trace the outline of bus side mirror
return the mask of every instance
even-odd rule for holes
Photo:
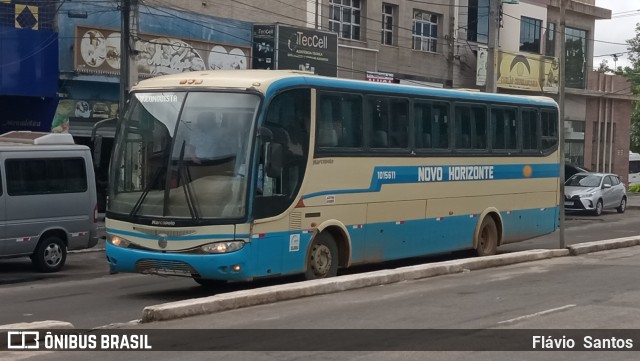
[[[277,143],[269,142],[266,146],[265,172],[268,177],[280,177],[283,166],[283,148],[281,144]]]
[[[269,129],[265,127],[260,127],[257,132],[257,136],[263,143],[267,143],[272,141],[273,137],[273,132]]]

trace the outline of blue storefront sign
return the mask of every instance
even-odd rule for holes
[[[48,130],[57,102],[58,76],[58,33],[54,31],[54,17],[56,4],[54,2],[26,1],[6,1],[0,2],[0,81],[0,132],[11,130]]]

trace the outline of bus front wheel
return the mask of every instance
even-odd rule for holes
[[[486,216],[481,223],[477,238],[476,247],[476,252],[478,256],[485,256],[492,255],[496,254],[497,245],[498,241],[498,234],[497,227],[494,220],[491,216]]]
[[[323,232],[316,236],[313,240],[308,251],[307,262],[305,277],[308,280],[333,277],[337,275],[338,263],[338,249],[335,241],[329,233]]]

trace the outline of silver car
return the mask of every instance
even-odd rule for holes
[[[617,175],[609,173],[579,173],[570,177],[565,183],[565,189],[564,202],[566,210],[579,210],[592,212],[596,215],[600,215],[604,209],[611,209],[615,208],[619,213],[623,213],[626,209],[627,198],[625,185],[622,183]]]

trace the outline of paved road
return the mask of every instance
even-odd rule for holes
[[[211,295],[231,291],[300,280],[299,276],[245,284],[237,284],[213,291],[198,287],[191,279],[167,278],[129,274],[109,275],[103,252],[70,254],[67,268],[58,274],[46,275],[33,272],[28,259],[0,260],[0,303],[2,307],[0,314],[0,324],[46,320],[50,319],[70,322],[79,328],[91,328],[113,323],[126,322],[140,318],[142,309],[147,306],[161,303]],[[610,211],[601,217],[594,217],[586,215],[568,216],[566,235],[568,244],[640,234],[640,224],[636,221],[640,216],[640,210],[631,209],[622,215]],[[551,235],[521,243],[502,247],[501,252],[549,247],[557,247],[557,235]],[[348,272],[359,272],[383,268],[394,268],[414,263],[431,262],[454,258],[466,257],[469,253],[456,254],[409,261],[391,262],[383,265],[355,268]]]
[[[298,333],[289,334],[292,340],[312,348],[322,340],[307,335],[306,329],[350,330],[365,329],[540,329],[531,334],[548,335],[551,329],[640,329],[640,290],[637,280],[640,269],[640,246],[612,251],[589,254],[577,257],[564,257],[414,281],[348,291],[340,293],[300,299],[173,321],[132,326],[127,328],[165,330],[166,342],[172,337],[180,337],[181,333],[168,333],[166,329],[225,329],[233,336],[233,329],[265,329],[264,339],[275,329],[299,328]],[[183,361],[219,359],[232,360],[417,360],[475,361],[552,360],[638,360],[637,352],[408,352],[274,352],[225,352],[211,353],[185,352],[110,353],[106,352],[39,353],[28,359],[34,361],[110,360],[116,357],[121,360],[161,361],[179,359]],[[392,345],[401,341],[393,332],[384,331],[384,337],[377,333],[378,341]],[[240,340],[239,345],[261,343],[261,337]],[[217,340],[200,337],[200,342],[215,345]],[[507,340],[486,339],[486,342],[508,342],[509,332],[503,335]],[[460,346],[478,340],[460,338]],[[13,353],[16,360],[27,355]],[[635,344],[640,342],[640,334],[636,332]],[[363,340],[365,346],[371,340]]]

